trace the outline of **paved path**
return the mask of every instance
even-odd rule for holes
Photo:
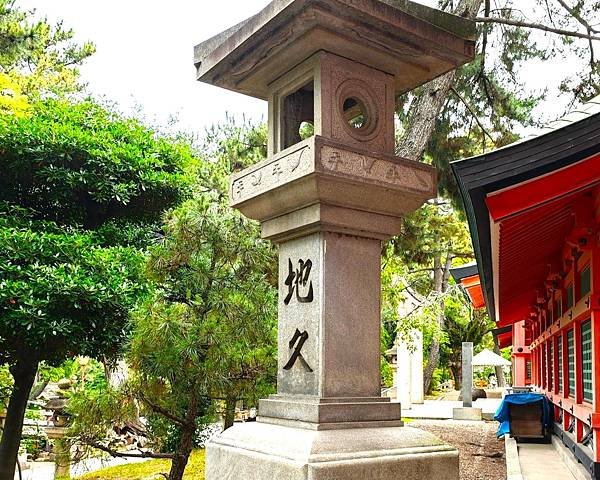
[[[98,470],[106,467],[130,463],[137,463],[141,461],[148,461],[143,459],[129,459],[117,458],[101,459],[96,458],[89,459],[71,466],[71,476],[74,477],[82,475],[89,472]],[[30,468],[23,470],[23,480],[54,480],[54,463],[50,462],[30,462]],[[16,473],[15,480],[19,480],[18,472]]]
[[[504,449],[504,441],[496,438],[496,424],[492,422],[471,421],[437,420],[414,420],[407,425],[428,431],[454,446],[459,450],[460,472],[460,480],[506,480],[506,471]],[[442,475],[439,480],[446,480]]]
[[[425,419],[453,419],[453,408],[462,407],[462,401],[440,400],[425,400],[424,404],[413,404],[410,409],[402,409],[402,416],[406,418]],[[501,398],[489,398],[487,399],[478,399],[473,402],[473,407],[482,409],[483,414],[493,415],[501,403]]]
[[[558,455],[552,444],[521,443],[518,445],[519,459],[524,480],[575,480],[575,478],[566,467],[560,455]]]

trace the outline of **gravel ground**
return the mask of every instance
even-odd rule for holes
[[[460,460],[460,480],[506,480],[506,470],[504,446],[504,441],[497,439],[495,434],[498,424],[494,422],[470,422],[447,420],[440,421],[426,420],[411,421],[407,425],[431,432],[459,450]]]

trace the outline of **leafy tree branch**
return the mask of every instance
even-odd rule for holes
[[[583,33],[549,26],[538,23],[533,23],[502,17],[494,16],[492,17],[477,17],[473,20],[479,23],[492,23],[512,26],[531,29],[539,30],[566,36],[596,41],[600,41],[600,36],[592,35],[588,33]]]

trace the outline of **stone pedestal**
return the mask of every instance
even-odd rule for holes
[[[259,420],[271,423],[297,422],[306,428],[322,430],[336,428],[343,423],[345,428],[374,421],[379,425],[400,425],[400,406],[381,398],[380,375],[379,313],[380,305],[380,262],[381,242],[376,239],[331,232],[322,227],[322,231],[284,242],[280,246],[279,276],[281,285],[279,299],[278,394],[260,402]],[[290,342],[299,335],[306,335],[296,361],[291,363],[300,340]],[[354,225],[360,227],[360,220],[355,218]]]
[[[206,478],[225,480],[253,479],[288,480],[384,480],[392,479],[413,480],[434,479],[457,479],[459,472],[457,452],[431,434],[410,427],[394,428],[367,428],[318,431],[255,423],[235,426],[225,432],[208,446],[206,456]]]
[[[482,408],[466,407],[459,407],[453,409],[453,419],[456,420],[481,421],[483,417],[482,416]]]
[[[437,195],[436,172],[430,166],[394,156],[394,118],[395,96],[473,58],[473,22],[411,3],[373,0],[274,0],[262,12],[196,47],[195,56],[199,80],[269,100],[268,159],[232,176],[231,205],[248,217],[260,221],[262,237],[279,244],[278,394],[260,401],[258,423],[233,427],[207,445],[206,480],[319,480],[458,479],[458,452],[427,433],[402,426],[400,405],[380,396],[380,294],[381,242],[399,233],[402,217]],[[308,123],[315,134],[306,140],[300,137]]]
[[[66,427],[47,427],[45,430],[47,435],[50,440],[53,440],[53,449],[55,457],[55,472],[54,476],[55,480],[65,480],[70,479],[70,472],[71,456],[70,451],[71,445],[70,441],[66,436],[68,428]]]

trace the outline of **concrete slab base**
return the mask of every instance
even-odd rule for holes
[[[257,480],[389,480],[401,478],[405,480],[432,480],[442,478],[449,480],[459,480],[458,452],[455,448],[445,444],[432,434],[408,427],[340,429],[336,430],[318,430],[300,429],[257,422],[237,425],[229,429],[209,443],[206,450],[206,480],[238,480],[242,478]]]
[[[518,448],[516,440],[508,435],[510,434],[505,434],[504,438],[505,442],[505,452],[506,462],[507,476],[507,480],[523,480],[523,476],[519,459]]]
[[[461,407],[457,408],[453,408],[453,420],[463,420],[482,421],[482,408],[466,407]]]
[[[488,421],[493,421],[494,419],[495,413],[493,412],[488,412],[482,411],[482,419]]]
[[[562,459],[557,453],[553,446],[549,444],[519,443],[518,446],[519,460],[524,480],[575,480],[575,478],[569,470]],[[591,477],[587,476],[588,480]]]
[[[577,480],[590,480],[590,474],[576,458],[573,454],[573,452],[568,449],[556,435],[551,435],[551,441],[552,445],[573,477]]]

